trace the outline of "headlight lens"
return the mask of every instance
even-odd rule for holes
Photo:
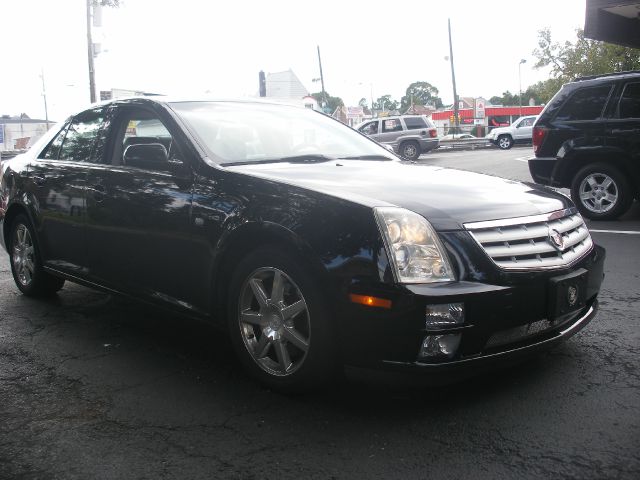
[[[380,228],[387,244],[397,279],[400,283],[427,283],[449,281],[454,279],[452,268],[439,239],[433,228],[425,218],[409,210],[393,207],[376,207],[374,211]]]

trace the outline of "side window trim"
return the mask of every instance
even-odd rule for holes
[[[88,123],[81,118],[89,113],[101,115],[99,122],[99,126],[95,129],[95,134],[92,139],[89,140],[91,143],[87,156],[81,159],[75,158],[64,158],[60,160],[82,163],[92,163],[98,136],[105,124],[105,116],[106,110],[105,105],[88,109],[76,115],[70,119],[64,139],[59,150],[58,158],[59,160],[62,153],[69,138],[69,132],[74,125],[85,125]]]
[[[634,81],[630,80],[624,84],[619,96],[618,101],[616,106],[614,120],[624,120],[640,118],[640,117],[620,117],[621,111],[621,105],[624,98],[625,90],[632,85],[636,85],[640,86],[640,81]]]
[[[562,121],[579,123],[584,122],[590,122],[595,120],[604,119],[606,110],[611,100],[612,93],[614,89],[614,85],[609,85],[609,90],[606,96],[605,100],[598,116],[594,119],[568,120],[562,120]],[[590,86],[585,86],[577,88],[566,98],[560,107],[559,107],[554,116],[554,120],[556,120],[558,116],[563,110],[564,108],[578,93],[588,89],[593,89],[603,86],[601,85],[592,85]]]
[[[72,116],[65,121],[62,127],[58,132],[47,144],[40,152],[36,158],[39,160],[58,160],[59,154],[62,146],[66,137],[67,132],[72,120]],[[62,136],[62,140],[59,147],[57,152],[55,158],[46,158],[50,148],[52,148],[53,143],[58,139],[61,134]]]

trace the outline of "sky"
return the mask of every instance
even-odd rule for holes
[[[585,0],[511,0],[333,1],[316,2],[280,0],[122,0],[120,8],[103,8],[101,27],[93,28],[94,42],[101,44],[102,51],[95,59],[96,90],[131,89],[187,97],[246,97],[258,94],[258,71],[275,72],[291,69],[310,92],[319,91],[317,45],[321,51],[325,88],[330,95],[342,97],[347,105],[356,105],[360,98],[371,99],[387,94],[399,101],[410,83],[425,80],[437,88],[445,104],[453,102],[450,65],[444,58],[449,54],[447,19],[451,20],[455,69],[458,95],[489,98],[510,89],[513,94],[519,90],[519,60],[527,60],[521,67],[522,89],[549,76],[548,70],[535,70],[533,51],[537,46],[538,31],[548,26],[555,41],[575,41],[575,29],[584,27]],[[43,75],[50,119],[58,121],[89,103],[86,20],[86,0],[2,0],[3,67],[0,76],[0,114],[27,114],[33,118],[44,118]]]

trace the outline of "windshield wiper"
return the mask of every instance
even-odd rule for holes
[[[380,160],[391,161],[392,159],[386,156],[380,155],[372,154],[370,155],[348,156],[338,158],[341,160]]]
[[[319,163],[336,160],[336,158],[318,154],[306,154],[279,158],[243,161],[221,163],[222,166],[233,166],[246,165],[259,164],[282,163]]]

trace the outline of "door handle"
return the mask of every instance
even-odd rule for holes
[[[100,184],[96,184],[91,187],[91,189],[93,192],[93,197],[96,202],[100,202],[104,200],[105,187]]]
[[[38,175],[35,175],[32,177],[34,182],[37,186],[43,186],[46,182],[46,177]]]
[[[611,133],[614,134],[633,133],[639,132],[638,131],[638,129],[613,129],[612,128]]]

